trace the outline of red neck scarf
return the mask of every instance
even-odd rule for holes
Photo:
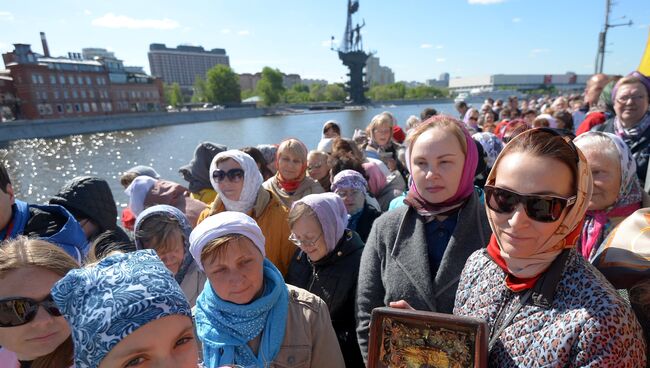
[[[531,278],[519,278],[509,273],[509,271],[505,262],[500,253],[500,249],[496,237],[492,233],[487,249],[488,253],[493,260],[506,274],[505,282],[507,287],[514,292],[518,292],[532,288],[536,283],[542,274],[540,274]]]
[[[292,180],[288,180],[284,179],[278,170],[276,176],[280,187],[288,193],[292,193],[296,191],[305,178],[306,176],[306,164],[301,169],[301,173],[296,179]]]

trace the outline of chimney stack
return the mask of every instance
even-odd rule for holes
[[[50,57],[50,54],[47,42],[46,37],[44,32],[40,32],[41,41],[42,41],[43,52],[45,57]]]

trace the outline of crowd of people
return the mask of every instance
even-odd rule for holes
[[[103,177],[79,176],[68,182],[45,206],[17,200],[4,162],[0,166],[0,368],[84,367],[364,367],[369,358],[372,311],[378,307],[411,309],[480,318],[488,324],[488,365],[496,367],[647,367],[650,314],[650,204],[648,170],[650,151],[650,78],[635,71],[624,78],[597,74],[588,81],[584,94],[503,101],[488,99],[480,108],[457,102],[458,116],[444,115],[429,107],[405,121],[402,129],[391,112],[380,113],[350,138],[343,137],[338,122],[325,122],[321,140],[312,151],[296,137],[272,144],[234,149],[212,142],[199,143],[190,162],[178,170],[186,185],[160,176],[153,167],[135,166],[119,177],[130,202],[119,216],[109,185]]]

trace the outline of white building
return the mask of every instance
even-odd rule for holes
[[[366,82],[370,87],[374,84],[379,85],[390,84],[395,83],[395,79],[393,71],[388,67],[380,65],[379,57],[370,56],[366,63]]]
[[[542,88],[546,86],[553,86],[559,91],[583,90],[587,81],[592,75],[578,75],[571,72],[564,74],[509,75],[501,74],[454,78],[449,80],[449,90],[456,93],[465,92],[472,93],[489,92],[508,89],[522,91]]]

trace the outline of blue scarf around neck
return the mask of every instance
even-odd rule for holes
[[[273,360],[279,351],[284,337],[288,311],[288,290],[280,271],[266,258],[263,265],[264,289],[262,296],[248,304],[240,305],[222,300],[214,291],[208,280],[197,300],[195,317],[198,336],[203,345],[203,352],[204,364],[208,367],[217,367],[228,364],[237,364],[245,366],[255,366],[264,367]],[[262,333],[257,357],[246,343],[256,337]]]

